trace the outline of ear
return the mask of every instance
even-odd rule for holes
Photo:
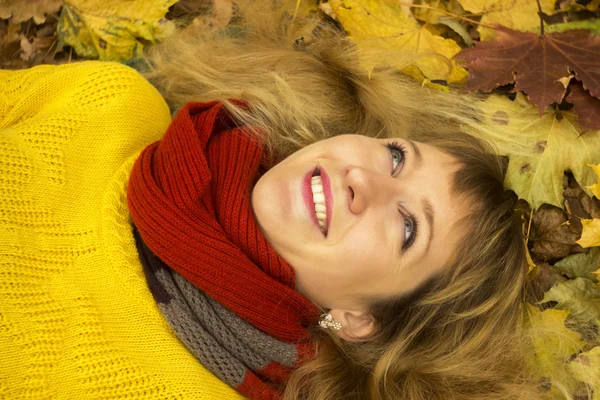
[[[342,324],[342,328],[337,333],[339,337],[347,341],[358,342],[367,341],[371,335],[375,332],[375,322],[373,317],[362,311],[353,311],[337,309],[331,309],[329,312],[332,316],[334,320]]]

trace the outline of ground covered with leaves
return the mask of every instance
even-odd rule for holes
[[[360,48],[372,45],[374,38],[385,39],[378,45],[420,56],[411,66],[402,65],[397,67],[424,85],[445,91],[489,93],[481,108],[484,124],[490,128],[488,138],[509,161],[505,185],[520,199],[517,211],[523,222],[523,233],[528,249],[529,277],[543,283],[545,292],[531,308],[534,316],[531,322],[541,329],[550,328],[554,335],[536,337],[536,363],[544,388],[562,398],[551,382],[557,374],[566,371],[581,382],[580,398],[600,399],[600,238],[600,49],[600,23],[599,0],[302,0],[301,12],[321,13],[346,31]],[[226,26],[232,15],[232,0],[0,0],[0,69],[20,69],[42,64],[58,64],[90,59],[130,62],[141,56],[145,48],[164,39],[176,30],[174,20],[190,22],[211,12],[222,26]],[[591,328],[584,332],[576,327]]]

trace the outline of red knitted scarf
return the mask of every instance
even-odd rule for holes
[[[149,146],[141,153],[132,170],[128,188],[128,205],[133,222],[145,244],[161,260],[195,286],[240,317],[268,335],[284,342],[297,344],[301,359],[311,353],[306,327],[317,322],[318,310],[308,299],[294,290],[295,280],[294,272],[290,265],[275,252],[261,232],[251,209],[250,192],[258,177],[263,157],[263,147],[247,137],[244,128],[237,128],[220,103],[189,103],[176,115],[163,139]]]

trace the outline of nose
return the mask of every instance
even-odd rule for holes
[[[369,208],[381,205],[389,205],[393,201],[393,197],[398,185],[397,181],[393,176],[371,171],[362,167],[354,166],[350,166],[346,168],[345,180],[344,184],[348,192],[351,212],[357,215],[362,213]]]

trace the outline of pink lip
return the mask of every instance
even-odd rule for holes
[[[313,197],[312,195],[311,180],[312,175],[315,169],[311,169],[305,176],[303,182],[302,192],[309,214],[315,225],[319,230],[321,232],[315,213]],[[328,231],[331,224],[333,201],[333,196],[331,190],[329,177],[321,166],[317,166],[320,172],[322,181],[326,205],[327,223]]]

